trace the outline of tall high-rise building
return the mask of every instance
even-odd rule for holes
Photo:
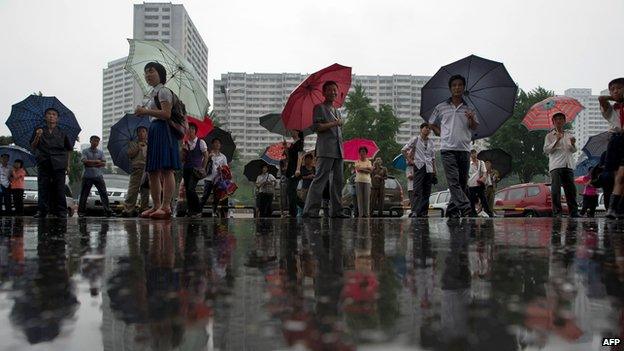
[[[203,40],[183,5],[167,3],[144,3],[134,5],[133,38],[145,40],[160,40],[169,44],[190,62],[199,76],[206,92],[207,88],[208,47]],[[108,164],[112,165],[112,160],[106,149],[111,126],[119,120],[124,114],[133,112],[135,107],[144,103],[144,95],[139,86],[130,74],[123,69],[127,58],[123,57],[108,63],[107,67],[103,71],[102,142]]]
[[[602,115],[597,95],[592,95],[592,89],[571,88],[564,91],[564,96],[572,97],[578,100],[578,101],[586,108],[577,115],[573,123],[576,140],[576,144],[579,151],[577,153],[578,158],[583,158],[581,149],[590,137],[603,132],[609,130],[609,125]],[[608,91],[603,91],[602,94],[608,94]]]

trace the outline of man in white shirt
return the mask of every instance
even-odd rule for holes
[[[435,149],[433,141],[429,137],[431,130],[428,123],[422,123],[420,126],[420,131],[419,135],[412,138],[401,150],[408,163],[408,168],[413,168],[413,178],[412,182],[413,192],[413,198],[410,196],[411,206],[411,210],[410,217],[427,217],[428,213],[429,198],[435,173]]]
[[[606,163],[605,172],[615,173],[615,181],[613,185],[613,193],[609,200],[606,218],[612,219],[619,218],[624,218],[624,201],[620,201],[624,195],[624,153],[622,150],[624,146],[624,77],[612,80],[608,85],[609,91],[609,95],[599,97],[599,102],[603,116],[609,123],[613,132],[614,132],[609,142],[606,155],[607,162]],[[614,101],[615,105],[611,105],[610,101]]]
[[[477,151],[473,149],[470,154],[470,162],[468,183],[472,213],[473,216],[477,216],[476,206],[478,201],[480,201],[482,210],[490,217],[493,217],[493,213],[485,196],[485,187],[487,172],[485,162],[477,158]]]
[[[545,154],[549,156],[549,170],[551,178],[551,186],[552,208],[554,217],[561,217],[562,213],[561,200],[561,187],[565,188],[564,189],[570,217],[574,218],[579,217],[578,210],[578,205],[576,199],[576,188],[574,183],[573,166],[573,154],[577,151],[576,144],[576,140],[569,131],[564,131],[565,117],[564,113],[555,113],[552,117],[552,121],[555,128],[546,135],[543,150]]]
[[[220,180],[219,169],[223,166],[227,166],[228,164],[226,156],[220,152],[222,143],[220,139],[214,138],[211,143],[211,149],[208,155],[207,175],[204,179],[204,190],[203,195],[200,201],[200,208],[203,208],[211,193],[213,194],[213,216],[217,216],[217,207],[219,202],[214,191],[216,182]],[[225,214],[224,210],[218,213]]]
[[[11,168],[8,164],[9,158],[9,154],[4,154],[0,156],[0,186],[1,191],[0,196],[2,199],[0,206],[3,206],[0,211],[0,215],[4,215],[9,216],[12,211],[11,195],[10,186],[10,181],[9,177]]]

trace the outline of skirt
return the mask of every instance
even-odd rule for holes
[[[179,141],[174,137],[167,122],[163,120],[155,120],[150,123],[148,134],[148,140],[146,164],[146,172],[152,172],[162,170],[178,170],[181,168],[180,151]]]

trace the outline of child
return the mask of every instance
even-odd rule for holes
[[[598,192],[596,188],[590,185],[590,183],[592,176],[593,167],[589,170],[588,174],[578,179],[578,183],[585,185],[583,193],[583,204],[579,215],[584,216],[587,212],[587,217],[592,218],[594,217],[595,211],[598,204]]]
[[[13,204],[15,208],[15,215],[19,216],[23,216],[23,197],[25,185],[25,180],[26,172],[23,166],[23,161],[19,159],[16,159],[13,164],[13,167],[10,174],[10,192],[11,190]]]
[[[610,219],[620,218],[624,217],[624,201],[620,201],[624,193],[624,153],[620,151],[624,139],[622,133],[624,125],[624,77],[622,78],[617,78],[611,81],[608,86],[610,95],[598,97],[603,117],[608,121],[614,132],[608,146],[606,158],[619,166],[617,170],[614,169],[615,175],[615,180],[613,194],[610,199],[609,208],[606,217]],[[611,105],[610,101],[614,101],[615,105]]]

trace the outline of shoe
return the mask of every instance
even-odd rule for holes
[[[87,215],[84,213],[78,213],[78,217],[81,218],[83,218]]]
[[[115,213],[111,211],[105,213],[105,217],[109,218],[114,217],[116,217]]]
[[[171,219],[172,213],[171,209],[158,209],[150,214],[150,218],[153,219],[163,219],[161,220]]]
[[[150,209],[143,211],[140,215],[141,218],[150,218],[151,214],[157,210],[156,208],[150,208]]]
[[[32,217],[34,218],[38,218],[43,219],[47,217],[47,214],[39,212],[37,213]]]

